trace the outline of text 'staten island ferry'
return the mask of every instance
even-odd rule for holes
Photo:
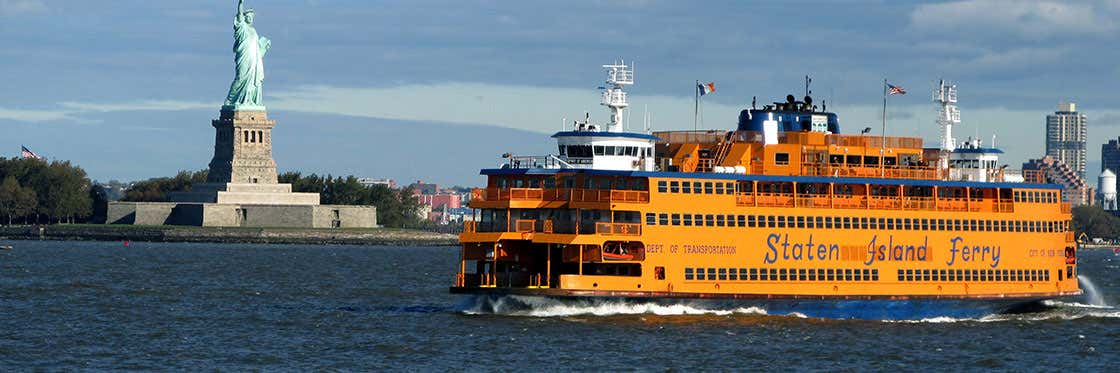
[[[608,76],[602,102],[612,113],[608,123],[601,125],[579,120],[573,130],[556,133],[558,155],[512,156],[499,168],[480,171],[488,177],[487,188],[473,190],[470,202],[476,220],[466,222],[461,238],[461,259],[453,293],[648,300],[658,302],[720,302],[761,307],[773,314],[797,312],[810,316],[849,318],[920,318],[938,316],[968,317],[1011,310],[1042,300],[1081,294],[1076,277],[1076,246],[1070,225],[1070,205],[1064,202],[1058,185],[1043,183],[1040,173],[1016,172],[997,166],[998,149],[981,147],[979,140],[956,144],[950,129],[959,122],[955,86],[942,82],[933,97],[940,105],[941,147],[924,149],[920,138],[841,134],[836,115],[814,105],[810,96],[741,111],[736,131],[625,132],[622,119],[629,98],[622,88],[633,83],[633,70],[623,63],[605,66]]]

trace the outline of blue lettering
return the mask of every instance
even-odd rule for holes
[[[951,266],[955,263],[956,259],[956,253],[959,251],[956,244],[964,239],[958,236],[950,240],[951,241],[950,256],[950,260],[946,264],[947,266]]]
[[[769,252],[765,254],[764,261],[771,264],[776,262],[777,258],[777,249],[774,245],[779,241],[780,237],[778,234],[773,233],[768,236],[767,240],[767,244],[769,248]]]

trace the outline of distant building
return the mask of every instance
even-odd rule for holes
[[[1075,103],[1070,102],[1058,104],[1058,109],[1055,113],[1046,117],[1046,127],[1045,140],[1046,154],[1067,165],[1082,179],[1086,179],[1086,144],[1087,122],[1086,115],[1077,111]]]
[[[422,194],[418,196],[421,203],[428,205],[437,210],[443,206],[453,209],[461,208],[461,196],[457,194],[436,194],[432,195],[428,194]]]
[[[1023,171],[1036,171],[1041,172],[1046,182],[1058,184],[1062,185],[1063,189],[1062,197],[1064,201],[1069,203],[1073,206],[1092,205],[1094,198],[1093,190],[1085,179],[1079,176],[1073,168],[1059,160],[1051,156],[1047,156],[1040,159],[1033,159],[1022,164]]]
[[[396,184],[394,180],[389,178],[379,179],[371,178],[365,177],[367,178],[359,178],[358,181],[360,184],[366,187],[371,187],[375,185],[384,185],[395,190]]]
[[[1120,140],[1109,140],[1108,143],[1102,145],[1101,156],[1102,166],[1100,171],[1111,170],[1114,172],[1120,171]]]
[[[413,188],[415,193],[432,195],[433,194],[438,194],[440,189],[438,184],[426,183],[422,181],[418,181],[415,183],[408,186]]]

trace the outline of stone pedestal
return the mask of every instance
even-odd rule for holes
[[[223,183],[246,184],[274,184],[278,182],[275,162],[272,154],[271,131],[275,126],[275,121],[268,119],[266,111],[240,111],[222,110],[219,118],[211,122],[216,131],[214,155],[209,165],[209,175],[206,183],[219,184]]]

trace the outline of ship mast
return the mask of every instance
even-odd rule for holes
[[[954,125],[960,124],[960,111],[956,105],[957,101],[957,86],[941,79],[938,86],[933,93],[933,101],[940,105],[937,121],[940,131],[940,149],[939,166],[942,170],[948,168],[949,153],[952,153],[955,149],[955,140],[952,136],[952,129]]]
[[[627,66],[623,60],[616,63],[602,66],[607,70],[607,89],[603,92],[601,104],[608,107],[611,112],[611,118],[606,129],[607,132],[624,132],[623,117],[624,112],[628,105],[628,95],[623,89],[624,86],[634,84],[633,70],[632,66]]]

